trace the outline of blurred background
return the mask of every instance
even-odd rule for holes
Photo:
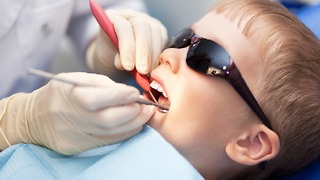
[[[161,20],[168,29],[169,38],[170,37],[187,26],[196,21],[204,15],[218,0],[199,0],[201,1],[187,0],[145,0],[151,15]]]
[[[196,21],[204,15],[218,0],[201,0],[197,1],[191,0],[145,0],[150,15],[156,17],[167,27],[169,38],[185,27]],[[75,52],[72,42],[66,36],[61,43],[59,48],[59,52],[55,59],[53,66],[51,70],[54,73],[62,72],[81,71],[87,71],[85,64],[81,64],[81,61]]]

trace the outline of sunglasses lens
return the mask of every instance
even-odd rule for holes
[[[196,71],[207,74],[212,74],[211,70],[209,69],[214,69],[219,71],[223,71],[227,70],[230,66],[231,65],[231,61],[228,54],[224,49],[224,48],[219,45],[216,43],[210,40],[204,39],[200,39],[200,40],[190,45],[187,56],[187,60],[186,60],[189,67]]]
[[[170,48],[183,48],[189,46],[191,42],[191,38],[194,34],[192,30],[189,28],[187,28],[181,31],[176,35],[174,36],[168,46]]]

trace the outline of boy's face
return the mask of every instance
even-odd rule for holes
[[[161,56],[161,65],[152,72],[151,78],[162,86],[171,104],[169,112],[165,114],[157,112],[149,122],[149,125],[156,129],[192,163],[196,167],[201,169],[204,166],[211,166],[222,161],[226,160],[224,149],[227,142],[240,133],[241,129],[247,128],[245,117],[252,111],[234,89],[226,80],[218,77],[207,76],[193,70],[186,65],[186,58],[189,47],[179,49],[171,48],[165,50]],[[237,66],[248,86],[254,95],[258,92],[255,83],[259,78],[259,57],[256,53],[255,47],[241,32],[241,27],[237,27],[236,21],[232,22],[214,12],[208,12],[202,19],[191,26],[192,30],[198,35],[216,42],[226,49],[231,58]],[[160,104],[167,102],[160,98]]]

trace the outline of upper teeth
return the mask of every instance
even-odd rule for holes
[[[150,88],[151,87],[156,90],[162,93],[164,97],[168,98],[167,97],[167,96],[163,89],[163,87],[158,83],[154,81],[153,80],[150,84]]]

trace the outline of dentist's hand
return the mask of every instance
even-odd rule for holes
[[[93,71],[105,74],[111,75],[116,69],[130,71],[136,68],[139,73],[143,74],[147,74],[159,64],[159,57],[167,42],[168,38],[166,29],[160,21],[144,13],[127,10],[107,10],[106,13],[113,24],[118,38],[119,48],[120,55],[107,35],[101,29],[97,38],[92,42],[87,51],[87,61],[88,65]]]
[[[0,126],[3,132],[0,132],[0,149],[4,149],[11,144],[24,143],[32,143],[42,145],[61,153],[69,155],[104,145],[117,142],[128,138],[139,132],[142,128],[146,121],[148,121],[155,111],[154,107],[139,104],[135,102],[139,96],[139,91],[132,87],[122,84],[116,83],[107,77],[101,75],[82,73],[64,73],[57,76],[95,86],[93,87],[75,86],[65,83],[53,80],[43,87],[29,94],[23,93],[17,94],[0,101],[0,111],[3,111],[0,117]]]

